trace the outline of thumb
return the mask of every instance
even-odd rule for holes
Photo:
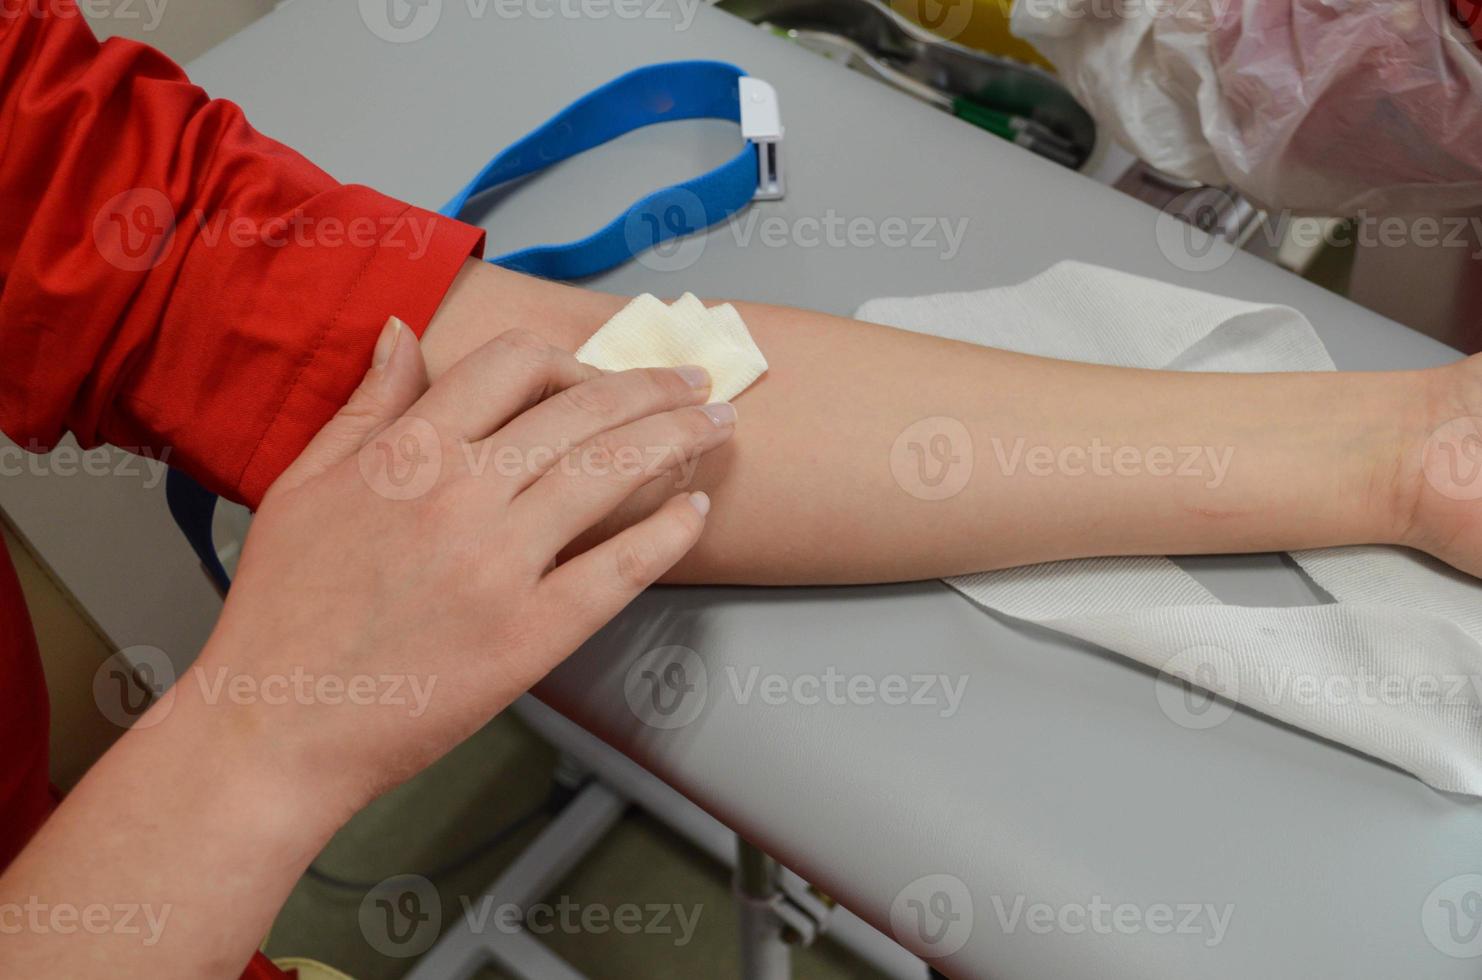
[[[281,475],[278,482],[287,486],[301,484],[356,453],[375,433],[402,416],[430,386],[420,345],[414,332],[399,318],[391,317],[384,326],[375,347],[370,368],[349,400],[315,436],[296,460]]]

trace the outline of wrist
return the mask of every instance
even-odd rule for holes
[[[273,854],[286,863],[307,863],[361,805],[353,802],[324,775],[315,773],[308,753],[282,730],[275,730],[270,712],[227,696],[218,684],[213,697],[211,679],[204,671],[205,651],[196,665],[185,670],[175,685],[139,721],[120,744],[149,757],[153,776],[175,799],[171,805],[207,816],[220,834],[253,848],[253,853]]]
[[[26,975],[91,976],[107,961],[110,977],[237,976],[312,858],[321,850],[336,824],[305,803],[237,723],[235,713],[199,699],[187,674],[134,724],[84,777],[4,875],[8,895],[44,896],[50,904],[127,900],[148,923],[149,940],[139,945],[140,930],[86,930],[65,936],[47,931],[5,940],[17,946],[6,950],[19,963],[31,963]]]
[[[1457,364],[1444,367],[1406,373],[1413,379],[1410,411],[1403,416],[1403,424],[1390,460],[1384,468],[1389,475],[1388,535],[1384,542],[1434,553],[1437,543],[1429,506],[1430,491],[1425,472],[1426,447],[1440,426],[1464,413],[1462,385],[1467,379]]]
[[[1416,373],[1423,377],[1423,395],[1416,400],[1421,409],[1411,424],[1397,468],[1396,513],[1400,536],[1396,542],[1436,556],[1475,573],[1475,545],[1458,543],[1475,539],[1479,450],[1478,434],[1482,432],[1482,355],[1452,364]]]

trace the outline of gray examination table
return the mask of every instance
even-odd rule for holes
[[[1206,731],[1179,726],[1160,708],[1154,675],[1114,655],[992,618],[937,582],[872,588],[652,590],[538,690],[547,703],[625,752],[877,927],[891,931],[890,906],[912,881],[946,873],[965,884],[973,907],[966,944],[938,965],[954,974],[1008,978],[1479,978],[1482,960],[1447,956],[1422,925],[1428,895],[1458,874],[1482,872],[1482,802],[1439,794],[1407,775],[1241,710]],[[961,252],[947,259],[940,247],[772,247],[724,226],[710,231],[697,262],[668,274],[635,262],[594,284],[609,291],[753,298],[848,314],[865,298],[1011,284],[1070,257],[1209,290],[1296,306],[1309,314],[1341,368],[1366,369],[1433,364],[1455,356],[1447,349],[1240,253],[1210,273],[1180,272],[1157,247],[1152,210],[713,10],[643,4],[644,17],[499,16],[495,4],[442,0],[438,25],[415,43],[391,43],[369,30],[353,1],[293,0],[189,68],[212,94],[240,101],[256,126],[302,150],[331,172],[435,209],[494,153],[574,97],[629,68],[660,60],[710,57],[733,61],[778,88],[786,130],[787,199],[753,206],[757,216],[967,217]],[[490,255],[528,243],[570,239],[600,225],[644,191],[702,171],[735,152],[734,126],[685,122],[632,135],[534,180],[478,218],[490,229]],[[736,696],[756,668],[760,674],[938,674],[968,678],[960,709],[945,718],[940,705],[773,705]],[[669,644],[696,650],[709,676],[705,709],[689,724],[667,729],[641,723],[624,694],[629,666],[648,651]],[[1231,917],[1218,943],[1209,931],[1031,929],[1012,915],[1017,898],[1061,909],[1095,902],[1230,907]],[[1277,557],[1190,560],[1187,567],[1226,601],[1271,605],[1313,601],[1311,589]]]

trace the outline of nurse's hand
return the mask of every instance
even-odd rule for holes
[[[184,698],[215,690],[311,692],[229,705],[233,722],[288,785],[314,787],[318,805],[342,818],[438,758],[523,693],[690,550],[701,534],[710,500],[685,490],[698,455],[727,441],[735,427],[729,406],[703,407],[710,381],[699,369],[598,372],[527,332],[508,332],[473,352],[429,386],[420,346],[413,332],[393,322],[359,391],[270,489],[251,528],[218,628],[197,664],[176,687]],[[653,515],[582,554],[562,553],[638,488],[656,480],[675,495]]]
[[[0,903],[29,903],[43,909],[126,908],[140,914],[131,929],[29,929],[0,942],[0,976],[236,979],[302,871],[347,817],[381,792],[428,765],[540,678],[696,544],[709,499],[685,491],[694,458],[731,437],[729,409],[703,410],[708,378],[666,370],[600,374],[527,333],[508,333],[484,345],[429,385],[420,345],[404,326],[387,331],[361,387],[268,493],[252,526],[221,620],[200,657],[97,763],[0,879]],[[675,494],[649,518],[579,554],[566,546],[643,484],[666,484]]]

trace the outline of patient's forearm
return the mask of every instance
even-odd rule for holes
[[[1404,517],[1396,502],[1395,462],[1427,399],[1428,373],[1201,375],[1110,368],[1025,356],[792,309],[741,303],[738,307],[770,365],[768,374],[737,400],[740,420],[735,440],[702,462],[695,479],[716,503],[704,540],[671,576],[675,581],[775,584],[904,580],[1090,555],[1244,552],[1398,540]],[[495,272],[470,276],[450,305],[489,308],[573,350],[626,300]],[[634,504],[644,511],[673,491],[665,485]],[[457,357],[456,327],[448,330],[446,357]]]
[[[1384,464],[1397,458],[1403,418],[1415,411],[1417,378],[1403,375],[1191,375],[1118,369],[1036,358],[771,307],[741,308],[772,366],[768,376],[738,402],[742,422],[734,446],[701,468],[702,486],[714,494],[718,519],[678,573],[696,580],[834,582],[912,579],[1090,555],[1219,553],[1303,548],[1394,539],[1391,481]]]

